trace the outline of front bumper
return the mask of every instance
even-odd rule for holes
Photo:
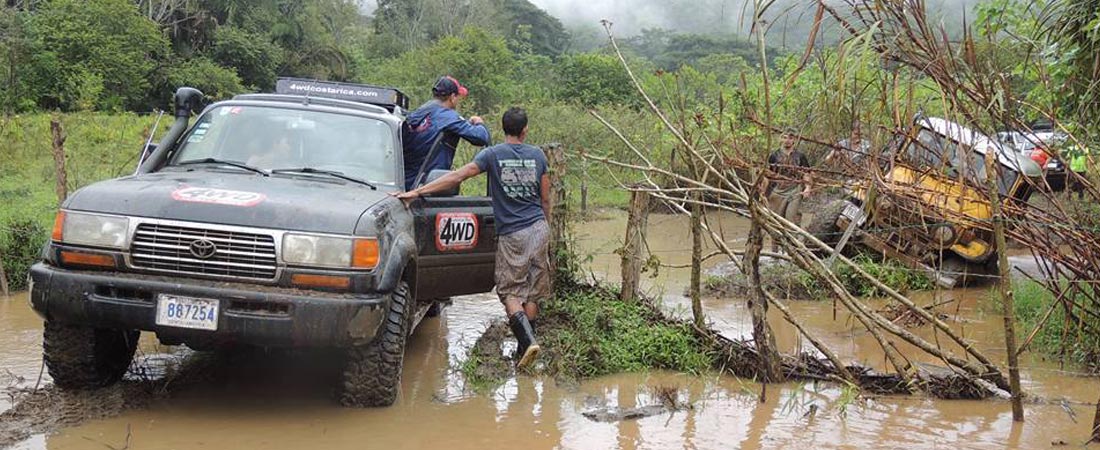
[[[39,263],[31,267],[32,287],[30,297],[33,308],[46,319],[103,328],[134,329],[156,332],[163,341],[205,345],[216,344],[243,344],[280,347],[343,347],[369,342],[375,335],[389,305],[390,296],[383,294],[341,294],[237,283],[113,272],[69,270]],[[218,330],[210,331],[156,325],[157,297],[159,293],[220,300]]]

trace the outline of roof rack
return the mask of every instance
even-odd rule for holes
[[[407,111],[409,101],[408,97],[400,91],[394,88],[376,86],[360,84],[334,82],[294,78],[278,78],[275,93],[280,94],[327,98],[357,102],[380,106],[392,112],[397,112],[397,108]]]

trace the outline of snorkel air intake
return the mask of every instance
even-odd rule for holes
[[[148,173],[163,165],[175,143],[186,130],[192,111],[198,108],[200,102],[204,95],[201,91],[190,87],[181,87],[175,92],[173,104],[176,118],[169,130],[162,138],[156,149],[146,160],[137,171],[137,174]]]

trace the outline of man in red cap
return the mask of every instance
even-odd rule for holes
[[[460,137],[475,146],[485,146],[490,144],[491,140],[490,132],[479,116],[472,116],[467,120],[457,113],[456,109],[461,100],[467,96],[468,90],[451,76],[442,76],[431,89],[434,98],[412,112],[407,116],[403,131],[403,146],[406,190],[414,190],[417,176],[433,148],[436,148],[434,157],[428,162],[423,173],[427,174],[436,169],[451,170],[456,149]]]

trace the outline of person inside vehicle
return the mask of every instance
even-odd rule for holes
[[[250,166],[257,167],[263,169],[271,169],[289,167],[295,166],[295,162],[298,158],[288,135],[284,133],[275,135],[267,134],[257,140],[258,146],[255,150],[251,152],[246,164]]]
[[[495,279],[497,292],[505,308],[512,331],[518,342],[517,367],[523,368],[532,362],[540,351],[531,322],[537,317],[539,302],[550,297],[550,281],[548,247],[550,233],[548,222],[550,216],[549,193],[549,180],[546,157],[541,149],[524,143],[528,132],[526,111],[515,106],[504,113],[502,122],[506,143],[483,149],[475,156],[474,161],[428,184],[396,195],[408,205],[420,196],[454,189],[467,179],[487,172],[489,189],[498,235]]]
[[[765,188],[765,193],[768,199],[770,209],[796,225],[801,226],[801,204],[804,196],[810,192],[811,182],[808,159],[796,146],[798,140],[796,131],[792,128],[787,128],[781,138],[781,148],[772,152],[768,159],[767,184]],[[773,241],[772,246],[773,252],[779,252],[778,244]]]
[[[423,173],[427,174],[434,170],[451,170],[456,149],[460,138],[475,146],[485,146],[490,144],[491,136],[481,117],[475,116],[465,119],[455,110],[468,94],[468,90],[452,77],[443,75],[432,88],[433,98],[409,114],[403,127],[403,148],[405,171],[405,189],[410,190],[415,188],[416,177],[432,151],[433,147],[437,147],[435,156],[427,164]]]

